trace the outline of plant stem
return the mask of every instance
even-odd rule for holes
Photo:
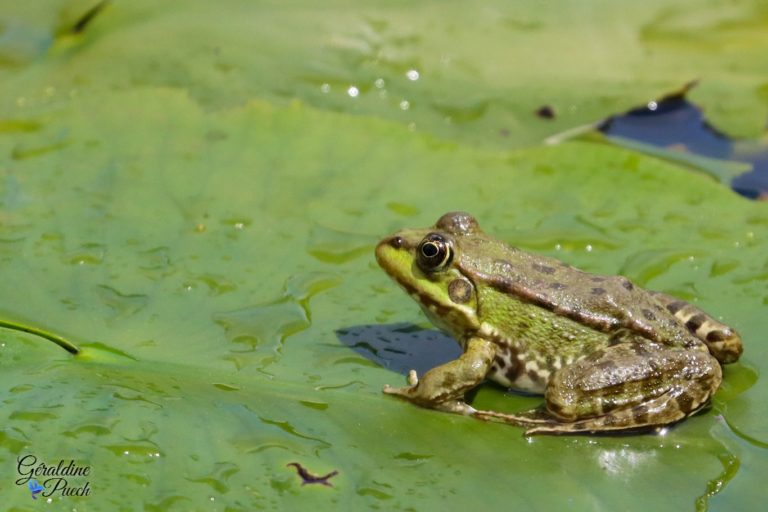
[[[12,330],[24,332],[49,340],[63,348],[72,354],[76,355],[81,351],[78,347],[66,339],[56,334],[35,327],[29,326],[14,322],[0,319],[0,328],[6,328]]]

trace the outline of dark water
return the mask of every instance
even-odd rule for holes
[[[768,197],[768,148],[759,148],[755,142],[755,151],[744,151],[749,143],[735,144],[737,142],[720,133],[707,122],[701,109],[687,100],[683,94],[675,94],[644,106],[606,120],[600,128],[603,133],[610,136],[618,136],[664,148],[680,150],[707,157],[748,163],[753,165],[752,170],[735,177],[731,183],[733,190],[742,195],[754,199]]]

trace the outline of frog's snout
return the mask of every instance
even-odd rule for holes
[[[384,239],[376,246],[375,255],[377,262],[380,266],[386,269],[392,265],[392,259],[398,251],[405,247],[406,243],[405,239],[401,236],[397,235],[393,235]]]

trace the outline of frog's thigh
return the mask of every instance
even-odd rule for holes
[[[478,338],[471,338],[467,343],[467,348],[460,358],[430,370],[414,385],[400,388],[385,387],[385,393],[398,395],[421,406],[467,415],[474,413],[474,409],[464,402],[464,394],[481,383],[485,378],[495,354],[496,346],[491,342]]]
[[[709,353],[697,350],[674,348],[645,341],[623,343],[597,351],[586,358],[553,373],[545,394],[548,411],[563,422],[577,422],[580,430],[615,430],[668,424],[686,417],[702,407],[718,387],[722,378],[720,365]]]

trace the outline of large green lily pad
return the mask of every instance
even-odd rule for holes
[[[0,112],[7,115],[18,105],[35,105],[54,102],[69,95],[140,86],[180,87],[208,108],[235,105],[259,96],[282,104],[296,97],[319,108],[395,120],[419,130],[497,147],[521,147],[563,131],[648,102],[698,79],[691,98],[703,106],[713,124],[730,135],[755,137],[764,132],[768,115],[768,5],[759,1],[696,0],[635,2],[604,0],[544,4],[538,1],[485,3],[483,9],[470,9],[463,3],[441,1],[368,3],[334,0],[297,6],[276,2],[186,0],[183,5],[145,0],[107,3],[81,32],[71,33],[97,0],[49,0],[21,6],[6,1],[12,15],[0,16],[0,80],[4,83]],[[555,109],[556,119],[539,119],[534,113],[544,104]]]
[[[237,62],[263,62],[262,80],[299,84],[290,72],[280,76],[278,60],[300,68],[301,51],[325,55],[306,26],[334,27],[343,34],[354,33],[369,16],[348,14],[335,21],[309,10],[242,2],[216,19],[199,3],[174,13],[146,4],[112,3],[79,35],[60,36],[35,54],[25,42],[46,40],[29,26],[59,27],[66,15],[41,25],[36,13],[21,18],[13,40],[28,56],[5,65],[0,87],[7,101],[0,119],[0,247],[4,284],[0,292],[2,318],[26,322],[65,335],[84,348],[76,358],[41,338],[8,330],[0,331],[1,399],[0,459],[6,469],[3,495],[10,510],[37,508],[25,486],[16,486],[16,458],[29,453],[48,463],[71,459],[90,466],[90,497],[54,497],[60,509],[236,510],[319,507],[406,509],[484,504],[538,510],[748,509],[762,500],[761,482],[768,465],[767,391],[756,378],[766,365],[768,206],[743,199],[706,177],[630,150],[585,141],[511,151],[474,145],[482,124],[461,133],[414,129],[381,112],[332,107],[301,88],[281,96],[257,86],[241,88],[259,67],[232,73],[231,89],[188,52],[212,37],[206,30],[247,42],[252,33],[226,24],[253,19],[255,38],[288,30],[281,46],[237,47]],[[446,355],[454,349],[432,333],[417,307],[377,269],[371,253],[377,239],[401,227],[431,225],[442,212],[458,209],[473,211],[486,231],[520,247],[553,255],[591,271],[625,274],[641,284],[691,300],[741,330],[747,348],[741,362],[726,368],[726,379],[710,410],[658,435],[524,439],[521,429],[421,409],[381,395],[381,386],[403,381],[399,372],[427,345]],[[481,406],[513,411],[530,407],[540,399],[507,394],[488,384],[474,398]],[[315,475],[338,470],[331,487],[303,485],[290,463],[299,462]],[[454,82],[448,75],[435,89],[449,90]],[[454,18],[459,38],[465,20]]]

